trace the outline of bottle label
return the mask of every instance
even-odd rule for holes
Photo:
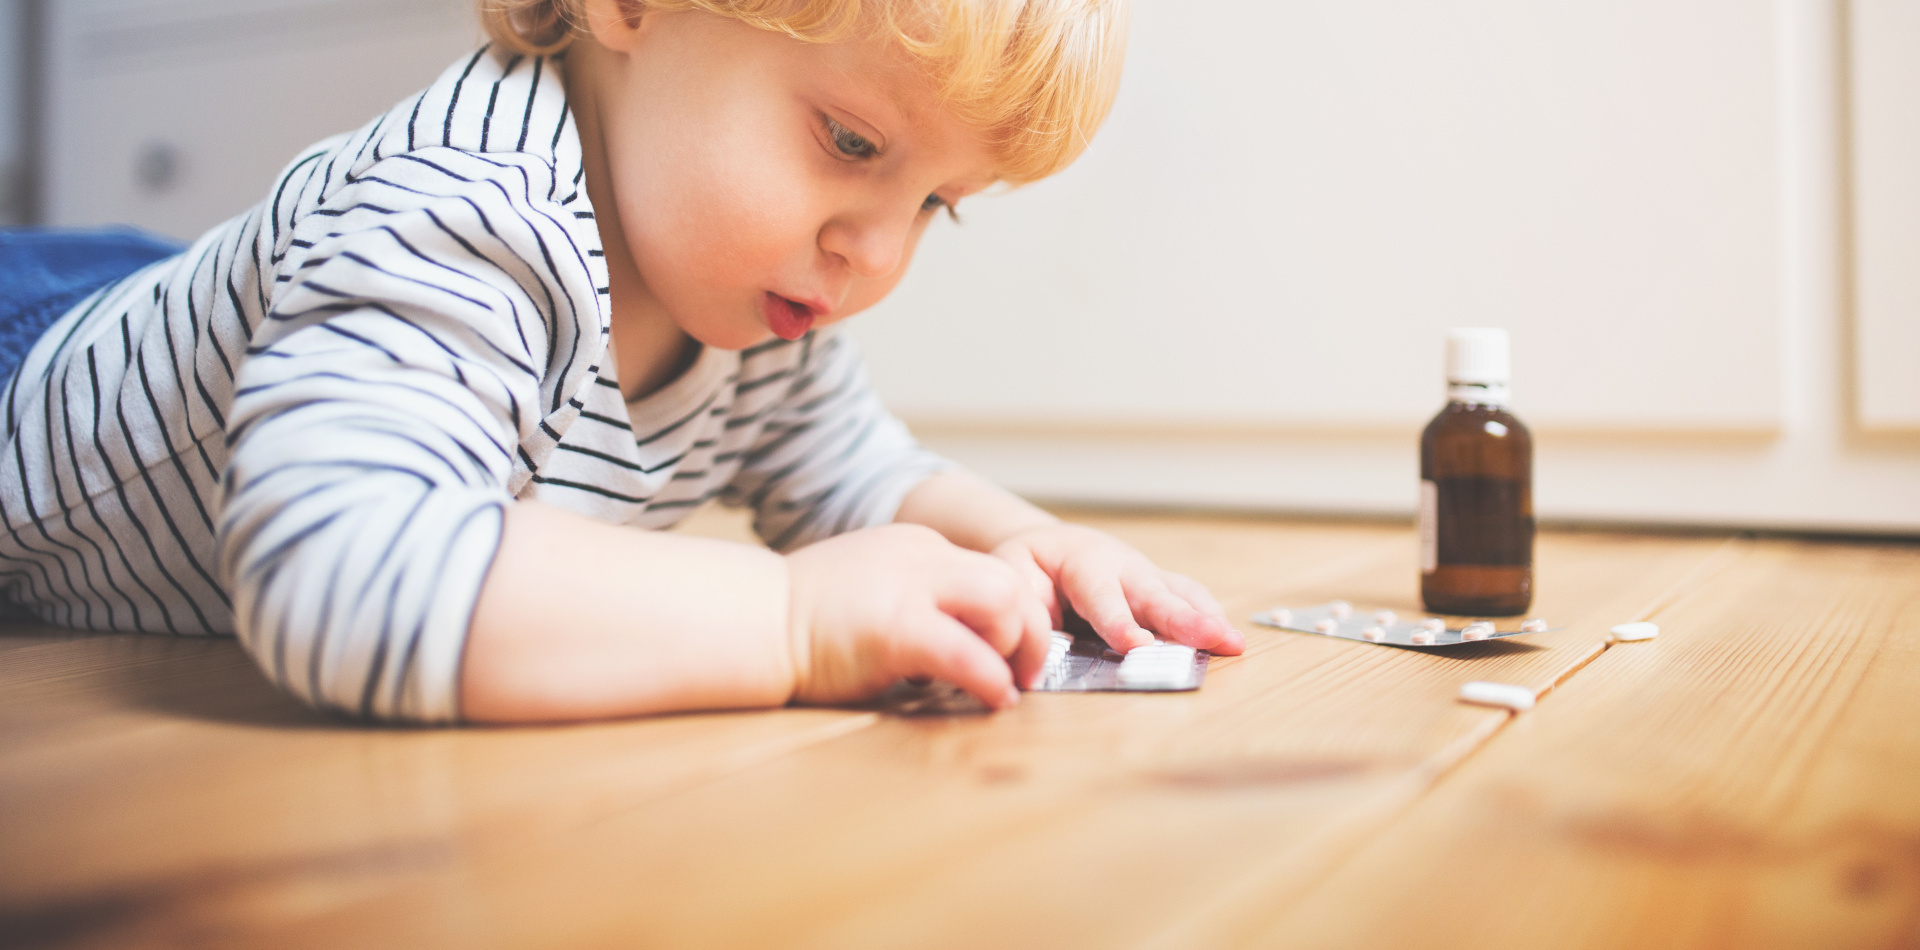
[[[1432,480],[1421,480],[1418,519],[1418,530],[1420,549],[1420,569],[1422,574],[1432,574],[1438,567],[1438,484]]]

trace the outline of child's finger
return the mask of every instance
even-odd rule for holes
[[[1064,623],[1063,611],[1054,580],[1038,562],[1029,548],[1020,547],[1011,550],[1003,549],[996,551],[995,555],[1010,564],[1018,574],[1022,576],[1033,590],[1048,615],[1051,629],[1060,629]]]
[[[1140,627],[1130,606],[1116,571],[1083,568],[1063,571],[1062,585],[1073,608],[1094,630],[1106,642],[1121,654],[1154,641],[1152,635]]]
[[[1186,645],[1220,654],[1238,654],[1244,650],[1244,638],[1224,620],[1197,611],[1169,593],[1157,596],[1153,606],[1147,609],[1148,625],[1162,636]]]
[[[1001,657],[1010,657],[1021,647],[1029,621],[1041,608],[1025,581],[1004,561],[975,553],[955,551],[959,559],[954,569],[943,572],[935,584],[935,602],[938,609],[969,627]]]
[[[1223,618],[1204,613],[1170,589],[1157,573],[1148,575],[1136,575],[1128,579],[1127,588],[1134,613],[1144,624],[1164,637],[1200,649],[1229,654],[1240,653],[1244,647],[1243,638]]]
[[[1196,609],[1202,612],[1226,620],[1225,610],[1204,585],[1184,575],[1172,572],[1162,571],[1162,580],[1175,594],[1181,597]]]
[[[971,694],[993,709],[1005,709],[1017,703],[1020,697],[1009,664],[969,627],[944,613],[933,611],[913,625],[900,649],[906,668],[900,671],[904,676],[925,676],[951,683]]]
[[[1015,683],[1024,689],[1030,689],[1037,685],[1043,672],[1047,655],[1051,646],[1052,632],[1058,626],[1051,621],[1047,610],[1038,603],[1031,603],[1024,619],[1022,640],[1019,648],[1009,659]]]

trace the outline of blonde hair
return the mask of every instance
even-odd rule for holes
[[[1036,181],[1066,167],[1082,153],[1110,109],[1118,87],[1126,37],[1126,0],[637,0],[648,8],[671,11],[697,10],[731,18],[807,42],[830,42],[863,36],[889,37],[922,63],[944,102],[966,123],[985,132],[996,155],[1001,179],[1015,185]],[[558,53],[583,33],[583,0],[480,0],[481,20],[489,36],[503,49],[530,56]]]

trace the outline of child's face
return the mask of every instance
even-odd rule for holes
[[[938,102],[929,83],[889,45],[878,42],[811,44],[707,14],[649,12],[635,25],[595,22],[595,111],[618,228],[642,287],[616,289],[615,310],[662,312],[690,336],[710,346],[739,350],[775,335],[790,338],[858,312],[883,298],[901,279],[923,230],[943,207],[990,185],[996,176],[985,138]],[[608,195],[593,194],[604,216]]]

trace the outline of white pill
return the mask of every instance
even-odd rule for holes
[[[1185,684],[1191,679],[1195,649],[1181,645],[1162,642],[1133,649],[1123,659],[1118,670],[1120,681],[1127,686],[1154,686],[1171,687]]]
[[[1531,633],[1544,632],[1550,628],[1546,620],[1542,618],[1530,618],[1522,623],[1520,628],[1523,633]]]
[[[1420,627],[1428,631],[1436,634],[1444,631],[1446,628],[1445,622],[1438,618],[1428,617],[1420,621]]]
[[[1469,624],[1461,630],[1461,638],[1465,641],[1477,641],[1486,639],[1493,632],[1491,625]]]
[[[1434,633],[1428,630],[1423,629],[1414,631],[1411,635],[1411,642],[1416,645],[1430,645],[1434,643]]]
[[[1328,611],[1335,619],[1344,620],[1350,617],[1352,613],[1352,606],[1349,602],[1342,600],[1336,600],[1328,605]]]
[[[1383,609],[1375,612],[1374,617],[1376,622],[1382,625],[1393,625],[1397,620],[1397,615],[1394,611],[1387,609]]]
[[[1659,635],[1659,629],[1657,625],[1651,622],[1642,621],[1622,624],[1612,627],[1610,632],[1613,640],[1618,641],[1637,641],[1653,639]]]
[[[1375,626],[1365,628],[1362,632],[1362,637],[1370,642],[1380,642],[1384,640],[1385,632],[1381,627]]]
[[[1274,624],[1280,626],[1285,626],[1292,623],[1292,614],[1289,609],[1282,607],[1275,607],[1270,609],[1269,614],[1270,621]]]
[[[1315,631],[1322,634],[1331,634],[1338,628],[1338,622],[1330,618],[1323,618],[1315,623],[1314,628]]]
[[[1459,695],[1462,700],[1473,703],[1506,708],[1518,711],[1530,710],[1535,707],[1536,698],[1533,690],[1525,686],[1487,681],[1471,681],[1461,687]]]

